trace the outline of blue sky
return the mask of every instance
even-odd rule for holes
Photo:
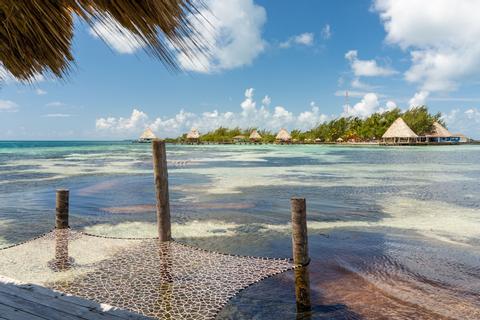
[[[451,131],[459,131],[480,139],[479,77],[480,65],[480,23],[475,15],[480,9],[480,4],[469,0],[437,0],[434,8],[431,2],[380,0],[327,0],[323,1],[301,0],[295,2],[248,0],[207,0],[210,10],[206,15],[213,27],[199,26],[199,31],[212,43],[211,56],[200,61],[188,61],[177,55],[186,72],[178,75],[167,71],[162,64],[145,54],[139,42],[126,41],[124,34],[115,36],[99,27],[94,31],[86,24],[77,22],[74,41],[75,67],[69,78],[62,81],[40,77],[31,85],[21,84],[9,77],[0,89],[0,139],[114,139],[135,138],[148,126],[161,136],[175,136],[194,127],[204,132],[217,126],[254,126],[275,130],[282,127],[307,129],[320,122],[343,115],[367,116],[372,113],[397,106],[407,110],[411,105],[427,104],[432,111],[443,113]],[[349,107],[345,106],[344,93],[349,90]]]

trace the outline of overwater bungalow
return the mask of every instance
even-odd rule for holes
[[[199,143],[200,141],[200,134],[197,129],[194,128],[193,127],[187,135],[186,138],[189,144],[190,143]]]
[[[433,127],[433,131],[430,133],[424,136],[419,138],[420,142],[435,143],[459,143],[460,139],[460,137],[452,135],[447,129],[437,122],[434,122]]]
[[[289,133],[286,129],[282,128],[278,133],[276,137],[276,143],[282,143],[280,144],[287,143],[291,143],[292,139],[291,135]]]
[[[139,138],[137,141],[137,142],[142,143],[148,143],[157,138],[151,129],[152,128],[147,128]]]
[[[233,141],[236,143],[245,142],[246,138],[244,135],[238,135],[233,137]]]
[[[257,131],[257,130],[254,129],[251,133],[249,137],[249,140],[252,142],[257,143],[257,142],[261,141],[262,137],[261,136]]]
[[[400,118],[396,119],[383,135],[382,138],[382,143],[387,144],[412,144],[417,142],[418,135],[407,125],[403,119],[399,117]]]
[[[458,137],[459,139],[458,143],[468,143],[473,141],[472,139],[468,137],[461,133],[457,133],[453,134],[454,137]]]

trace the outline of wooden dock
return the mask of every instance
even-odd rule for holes
[[[108,320],[146,320],[151,318],[138,314],[76,297],[63,294],[40,286],[28,284],[20,284],[0,276],[0,319],[5,320]]]

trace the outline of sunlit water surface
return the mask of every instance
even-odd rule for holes
[[[396,147],[385,148],[375,147],[237,145],[227,146],[206,145],[200,146],[168,145],[170,189],[174,238],[208,249],[236,254],[286,257],[291,256],[289,200],[293,195],[307,198],[312,263],[310,268],[314,307],[312,314],[295,315],[293,273],[286,273],[259,283],[238,295],[219,315],[219,319],[291,319],[297,317],[307,319],[443,319],[480,319],[480,146]],[[54,221],[55,188],[64,187],[71,189],[71,226],[94,234],[121,237],[155,237],[154,194],[150,145],[125,142],[0,142],[0,248],[40,235],[51,229]]]

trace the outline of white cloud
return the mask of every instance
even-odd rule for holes
[[[54,102],[50,102],[45,105],[48,107],[61,107],[65,106],[65,104],[59,101],[52,101]]]
[[[307,32],[289,38],[289,39],[284,42],[280,43],[280,48],[288,48],[295,44],[306,46],[310,46],[313,45],[314,41],[314,34],[312,33]]]
[[[342,114],[342,116],[348,117],[353,116],[364,118],[375,112],[379,106],[379,102],[378,97],[375,93],[367,93],[360,102],[356,103],[353,107],[346,105]]]
[[[409,107],[411,108],[425,105],[426,103],[426,101],[429,95],[429,92],[427,91],[422,91],[415,93],[415,94],[409,101]]]
[[[266,107],[268,107],[271,103],[271,99],[267,94],[262,100],[262,105]]]
[[[390,100],[388,102],[387,100],[385,107],[381,107],[375,112],[382,113],[393,110],[393,109],[397,108],[397,106],[395,102]]]
[[[100,118],[96,120],[96,128],[102,130],[111,130],[118,133],[125,133],[134,132],[140,129],[144,129],[147,125],[148,116],[143,112],[135,108],[134,108],[129,118],[124,118],[122,117],[118,118],[112,117]]]
[[[46,95],[47,93],[48,92],[39,88],[38,87],[35,91],[36,94],[39,95]]]
[[[480,138],[480,109],[476,108],[470,108],[462,112],[459,108],[456,108],[445,114],[444,114],[442,119],[446,122],[449,130],[453,133],[462,133],[471,138]]]
[[[369,116],[374,113],[381,113],[392,110],[397,107],[396,103],[390,100],[386,101],[385,106],[382,106],[379,100],[380,95],[371,92],[363,95],[361,101],[357,103],[352,107],[348,105],[344,106],[341,116],[348,117],[356,117],[365,118]]]
[[[321,33],[321,37],[325,40],[326,40],[330,39],[332,35],[331,28],[329,24],[326,24],[322,29]]]
[[[202,43],[208,43],[207,47],[209,52],[208,55],[197,54],[193,57],[188,57],[183,53],[178,53],[178,61],[183,68],[190,71],[208,73],[231,69],[251,64],[256,57],[265,49],[266,44],[262,37],[262,29],[267,19],[266,12],[264,8],[254,3],[253,0],[232,0],[228,1],[220,0],[205,0],[207,9],[202,9],[196,14],[190,17],[190,20],[198,32],[198,40]]]
[[[114,18],[108,18],[101,22],[98,21],[89,29],[89,33],[96,38],[99,38],[106,42],[109,46],[117,52],[123,54],[132,54],[143,48],[146,44],[137,36],[133,34],[127,29],[120,25]]]
[[[200,130],[200,132],[205,132],[222,126],[227,127],[239,127],[243,128],[256,127],[263,129],[277,130],[283,127],[290,129],[298,128],[304,130],[309,129],[318,124],[328,119],[326,115],[320,113],[319,107],[312,102],[308,110],[295,114],[283,106],[275,106],[271,112],[268,108],[264,97],[262,105],[258,108],[254,96],[254,89],[250,88],[245,91],[245,98],[240,104],[240,110],[237,112],[220,112],[216,110],[199,114],[188,112],[182,109],[180,112],[172,117],[159,117],[151,121],[147,115],[138,109],[134,109],[130,117],[126,118],[108,117],[103,117],[96,120],[96,128],[100,132],[117,136],[135,136],[141,133],[146,127],[150,127],[162,137],[167,137],[178,136],[194,127]]]
[[[354,78],[351,82],[351,87],[356,89],[371,90],[375,88],[374,86],[368,84],[363,82],[358,78]]]
[[[418,84],[423,91],[446,91],[455,90],[461,81],[472,77],[476,77],[480,71],[480,21],[477,14],[480,10],[480,1],[464,0],[444,0],[428,1],[406,0],[399,1],[393,0],[375,0],[373,7],[380,15],[387,33],[386,39],[388,43],[398,45],[403,49],[410,52],[412,65],[404,74],[407,81]]]
[[[18,110],[18,106],[15,102],[8,100],[0,100],[0,112],[17,112]]]
[[[358,59],[358,52],[355,50],[350,50],[345,54],[345,58],[349,61],[353,72],[356,77],[364,76],[368,77],[381,76],[389,76],[398,72],[388,67],[383,67],[379,66],[375,60],[362,60]]]
[[[43,115],[43,117],[54,118],[65,118],[73,116],[71,114],[57,113],[50,113],[52,114],[47,114]]]

